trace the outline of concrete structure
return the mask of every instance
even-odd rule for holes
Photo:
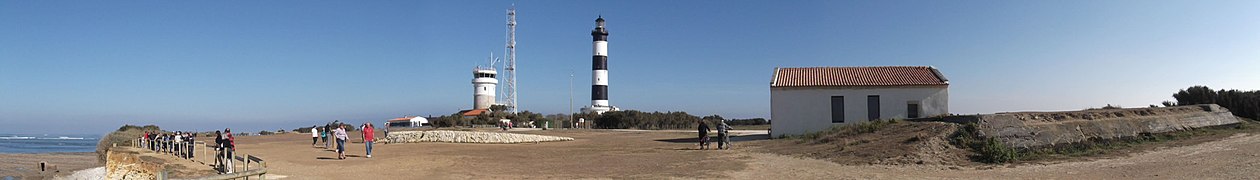
[[[591,34],[593,38],[593,63],[592,86],[592,105],[581,110],[585,112],[601,113],[609,111],[617,111],[617,107],[610,105],[608,98],[608,53],[608,45],[607,38],[610,33],[604,28],[605,22],[601,15],[596,21],[596,27]]]
[[[474,104],[473,109],[489,109],[492,105],[496,104],[495,93],[495,89],[498,82],[496,78],[497,73],[494,69],[486,68],[475,68],[473,71],[474,78],[471,80],[474,88]]]
[[[886,66],[882,67],[828,67],[776,68],[771,84],[771,136],[776,137],[783,135],[797,135],[824,130],[834,125],[863,122],[878,119],[898,119],[927,117],[948,114],[948,80],[934,68],[922,66]]]
[[[1228,110],[1214,104],[1201,105],[1149,108],[1108,109],[1056,112],[1020,112],[946,117],[944,121],[959,123],[975,123],[980,136],[986,138],[995,138],[1010,147],[1031,148],[1060,145],[1100,139],[1111,139],[1187,130],[1197,128],[1235,124],[1242,122]]]

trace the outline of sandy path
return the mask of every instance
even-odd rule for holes
[[[466,179],[553,179],[620,178],[657,179],[666,178],[698,178],[716,176],[721,173],[744,169],[743,163],[722,163],[716,151],[702,151],[692,150],[693,144],[674,140],[682,138],[690,138],[693,133],[587,131],[578,130],[519,132],[526,133],[573,137],[575,141],[526,144],[468,144],[446,143],[384,144],[375,146],[373,158],[363,158],[364,149],[357,135],[353,137],[348,150],[351,157],[346,160],[336,160],[334,151],[311,147],[309,136],[300,134],[244,137],[238,137],[238,151],[242,154],[253,154],[267,159],[270,173],[297,179],[345,179],[349,178],[372,179]]]
[[[1189,146],[1176,147],[1135,154],[1125,157],[1084,162],[1069,162],[1046,165],[1023,165],[1012,167],[998,167],[990,169],[963,168],[955,170],[942,166],[846,166],[819,160],[798,158],[768,154],[756,154],[748,167],[753,167],[745,171],[736,172],[737,179],[762,179],[776,177],[786,177],[792,179],[978,179],[1251,179],[1260,178],[1260,135],[1250,134],[1237,134],[1226,139]]]
[[[1222,140],[1187,146],[1162,149],[1116,158],[1084,162],[1070,162],[1045,165],[1024,165],[1009,167],[975,167],[917,166],[848,166],[821,160],[799,158],[740,150],[694,150],[693,133],[678,132],[628,131],[549,130],[513,132],[573,137],[576,141],[529,144],[476,144],[430,143],[377,145],[373,158],[364,158],[362,145],[356,135],[349,146],[350,159],[336,161],[334,152],[310,146],[309,136],[301,134],[238,137],[239,153],[261,156],[268,161],[272,177],[286,177],[292,179],[568,179],[798,179],[1169,179],[1243,179],[1260,177],[1260,135],[1238,134]]]

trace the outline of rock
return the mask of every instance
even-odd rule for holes
[[[429,142],[473,143],[496,144],[528,143],[561,141],[572,141],[574,138],[552,136],[491,132],[455,131],[437,130],[435,131],[413,131],[391,132],[389,136],[382,140],[383,143],[406,143]]]

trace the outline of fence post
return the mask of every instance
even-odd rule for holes
[[[244,164],[244,171],[247,172],[250,170],[249,165],[250,162],[249,155],[245,155],[243,160]],[[247,176],[243,177],[247,180],[250,178]]]

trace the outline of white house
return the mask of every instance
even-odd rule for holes
[[[771,136],[776,137],[783,135],[797,135],[826,129],[834,125],[849,123],[864,122],[875,119],[899,119],[929,117],[948,113],[948,81],[936,68],[924,66],[882,66],[878,67],[818,67],[776,68],[770,88],[771,96]]]

